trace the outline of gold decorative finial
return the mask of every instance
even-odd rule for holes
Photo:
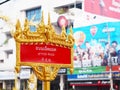
[[[44,25],[44,12],[42,11],[41,21],[40,24]]]
[[[48,25],[51,25],[50,17],[50,13],[48,13]]]
[[[24,26],[24,28],[29,27],[29,24],[28,19],[25,19]]]
[[[30,32],[29,22],[28,19],[25,19],[24,26],[23,34],[24,36],[27,35],[28,32]]]
[[[72,25],[71,27],[70,25],[70,32],[72,36],[73,34]]]
[[[70,73],[71,75],[74,71],[74,69],[72,68],[70,68]]]
[[[22,31],[21,25],[19,20],[17,20],[16,27],[16,31],[14,33],[13,31],[11,32],[13,37],[17,39],[15,40],[17,40],[22,37],[20,36],[22,35],[20,35]]]
[[[20,66],[16,66],[15,69],[16,73],[19,73],[21,69]]]
[[[67,39],[69,43],[72,43],[70,44],[74,45],[74,41],[75,41],[73,37],[73,34],[72,27],[70,27],[70,33],[68,35],[68,39]]]
[[[16,31],[19,32],[21,31],[21,25],[19,20],[17,20],[16,27]]]
[[[65,27],[63,25],[62,29],[61,36],[65,38],[65,40],[67,36]]]

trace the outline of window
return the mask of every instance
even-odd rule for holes
[[[60,6],[55,8],[54,11],[57,13],[62,14],[66,13],[69,9],[74,8],[82,9],[82,2],[77,2],[75,3],[74,3],[66,5]]]
[[[41,17],[41,7],[36,8],[27,10],[26,11],[26,16],[29,21],[33,19],[33,22],[37,22],[40,21]],[[36,32],[36,27],[34,26],[30,26],[30,30],[34,32],[35,30]]]
[[[0,63],[4,63],[4,60],[2,59],[1,58]]]
[[[82,9],[82,3],[75,3],[77,4],[72,4],[68,7],[70,8],[74,8],[75,7],[79,9]]]

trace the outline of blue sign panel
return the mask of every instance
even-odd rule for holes
[[[109,80],[109,75],[111,75],[107,72],[103,73],[98,73],[94,74],[96,73],[92,74],[79,74],[67,75],[67,77],[68,81],[72,81],[83,80]],[[113,74],[112,72],[113,79],[120,79],[120,72],[114,72]]]

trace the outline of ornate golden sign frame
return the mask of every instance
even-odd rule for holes
[[[50,14],[48,14],[48,23],[46,26],[44,23],[44,17],[42,12],[41,22],[37,25],[36,26],[36,30],[35,32],[31,32],[29,26],[30,26],[30,22],[26,19],[25,18],[24,27],[22,28],[19,20],[17,21],[16,26],[16,30],[11,33],[14,38],[16,42],[16,59],[17,57],[16,64],[16,71],[19,72],[20,70],[20,66],[31,66],[38,79],[43,80],[44,82],[44,90],[49,90],[50,88],[50,81],[55,79],[55,78],[57,74],[59,69],[62,67],[70,68],[70,72],[72,73],[73,69],[73,51],[74,39],[72,33],[73,35],[72,30],[72,28],[70,28],[70,33],[67,35],[65,27],[62,27],[62,30],[60,35],[56,34],[55,30],[52,25],[50,21]],[[71,64],[54,64],[38,63],[31,63],[27,62],[29,63],[20,62],[20,44],[27,44],[25,45],[29,44],[33,45],[34,44],[38,44],[38,43],[42,44],[43,43],[51,43],[51,44],[65,48],[69,48],[71,51]]]

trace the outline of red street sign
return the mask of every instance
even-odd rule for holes
[[[34,44],[36,43],[32,44],[28,43],[30,44],[22,44],[24,43],[20,44],[20,62],[26,63],[30,62],[35,63],[40,63],[55,64],[71,64],[71,50],[70,48],[58,46],[50,44],[44,44],[46,43],[42,44]]]

